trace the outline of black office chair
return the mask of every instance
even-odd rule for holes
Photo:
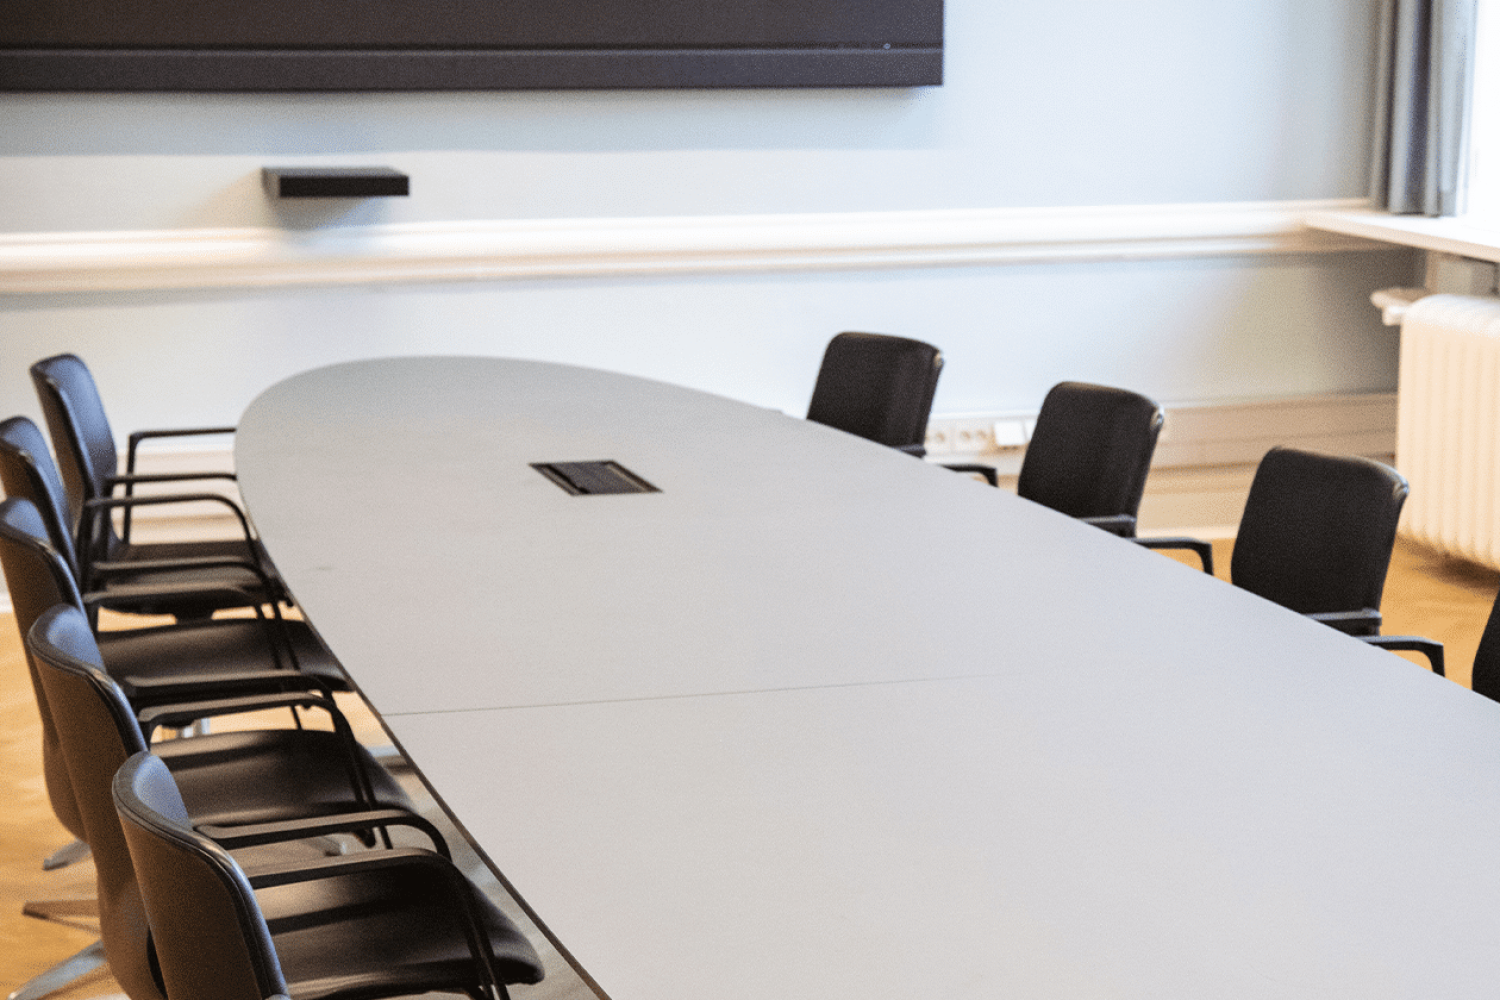
[[[544,977],[541,962],[522,932],[441,854],[417,848],[365,852],[304,865],[244,868],[225,850],[243,841],[231,833],[195,830],[167,767],[149,752],[132,756],[115,776],[114,797],[148,922],[162,994],[198,1000],[263,1000],[272,996],[300,1000],[358,1000],[441,991],[495,999],[506,997],[508,983],[537,983]]]
[[[193,558],[233,559],[253,566],[276,587],[270,599],[284,598],[271,562],[255,538],[245,515],[233,501],[219,493],[208,491],[166,496],[134,497],[135,485],[235,479],[232,472],[138,474],[134,467],[140,442],[161,437],[231,433],[232,427],[136,431],[129,436],[125,470],[121,473],[114,436],[91,373],[81,359],[68,353],[37,361],[30,369],[63,481],[81,564]],[[175,503],[190,499],[218,504],[228,509],[236,519],[242,536],[235,538],[142,543],[131,541],[131,510],[144,504]],[[125,509],[121,532],[115,529],[108,501],[118,499],[116,488],[135,503]]]
[[[1054,386],[1045,397],[1023,459],[1017,483],[1017,495],[1128,538],[1135,536],[1137,516],[1156,443],[1165,418],[1161,409],[1152,399],[1128,390],[1077,382],[1064,382]]]
[[[95,859],[101,938],[111,971],[133,1000],[157,995],[144,916],[111,795],[112,776],[131,755],[147,750],[147,730],[157,725],[173,726],[184,714],[196,717],[229,715],[275,708],[323,711],[334,721],[334,731],[294,728],[225,733],[160,742],[154,747],[182,791],[187,811],[198,824],[250,829],[269,823],[321,822],[334,815],[341,827],[359,831],[373,841],[373,830],[410,825],[429,831],[393,778],[356,743],[345,719],[327,696],[311,691],[160,707],[149,714],[143,730],[118,685],[105,673],[87,620],[76,608],[62,604],[44,613],[27,635],[26,647],[45,692],[46,711],[58,735],[69,779]]]
[[[347,690],[347,676],[304,623],[261,619],[197,620],[154,628],[106,633],[101,639],[109,651],[109,660],[140,707],[203,695],[209,692],[324,689]],[[66,602],[84,614],[84,603],[65,557],[50,544],[48,529],[37,506],[22,497],[0,501],[0,558],[21,639],[48,608]],[[44,868],[60,867],[89,855],[82,818],[70,789],[64,759],[35,667],[27,658],[41,721],[43,776],[53,814],[76,840],[45,861]],[[103,956],[96,945],[92,945],[28,982],[14,993],[16,1000],[38,1000],[97,967]],[[71,899],[28,900],[22,912],[35,918],[65,920],[95,912],[94,901]]]
[[[7,496],[29,498],[41,514],[53,547],[64,556],[82,592],[91,596],[90,605],[128,613],[165,614],[189,618],[206,617],[223,608],[267,601],[279,590],[257,566],[233,557],[207,557],[114,563],[81,563],[70,523],[65,488],[42,433],[28,417],[16,416],[0,422],[0,482]],[[100,501],[100,507],[129,507],[139,498]],[[160,597],[185,586],[202,597]]]
[[[1382,618],[1379,608],[1395,540],[1400,513],[1410,488],[1398,471],[1370,458],[1330,455],[1279,446],[1266,453],[1259,465],[1248,495],[1233,548],[1230,575],[1232,583],[1336,629],[1386,649],[1416,651],[1425,655],[1438,675],[1444,672],[1442,644],[1417,636],[1380,636]]]
[[[1368,458],[1329,455],[1278,446],[1266,454],[1257,468],[1239,525],[1231,560],[1231,581],[1236,585],[1352,635],[1378,635],[1381,622],[1379,608],[1401,511],[1410,487],[1396,470]]]
[[[27,654],[26,662],[40,721],[43,784],[51,811],[74,841],[51,855],[43,864],[44,870],[55,870],[90,858],[83,817],[73,792],[65,758],[59,737],[47,707],[42,682],[32,658]],[[38,1000],[62,989],[99,968],[104,962],[103,946],[96,942],[39,973],[10,993],[10,1000]],[[66,922],[98,916],[98,901],[92,898],[67,897],[27,900],[22,905],[22,914],[36,919]]]
[[[834,337],[825,350],[806,418],[920,457],[925,455],[925,433],[935,391],[944,360],[938,348],[917,340],[880,334],[845,332]]]
[[[1044,399],[1023,458],[1017,482],[1018,495],[1153,549],[1189,549],[1196,552],[1206,571],[1213,573],[1211,545],[1200,540],[1180,537],[1136,538],[1137,518],[1156,444],[1165,419],[1161,407],[1149,397],[1124,389],[1079,382],[1062,382],[1052,387]],[[999,485],[995,468],[979,464],[947,465],[952,470],[981,474],[992,485]]]
[[[1498,594],[1488,617],[1474,657],[1471,684],[1472,690],[1493,700],[1500,701],[1500,596]]]
[[[312,684],[326,690],[348,690],[348,679],[336,660],[304,621],[263,617],[190,620],[144,628],[99,632],[96,636],[109,670],[137,707],[200,697],[204,691],[304,689]],[[42,613],[56,604],[66,603],[87,614],[86,607],[63,557],[51,546],[40,513],[27,499],[10,498],[0,502],[0,561],[22,637]]]

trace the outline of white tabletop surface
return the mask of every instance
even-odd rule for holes
[[[236,461],[249,510],[297,600],[448,806],[587,973],[615,1000],[1342,997],[1494,998],[1500,975],[1500,705],[1173,561],[943,469],[786,415],[646,380],[569,367],[484,357],[367,361],[312,371],[274,386],[253,403],[240,425]],[[662,490],[648,495],[571,497],[530,467],[532,462],[616,459]]]

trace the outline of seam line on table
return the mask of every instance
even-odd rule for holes
[[[922,678],[889,679],[828,684],[796,685],[723,691],[709,691],[629,697],[604,698],[518,704],[385,712],[379,714],[391,717],[425,715],[469,714],[477,712],[524,710],[611,704],[725,697],[853,688],[938,683],[989,678],[1001,676],[998,672],[990,671]]]

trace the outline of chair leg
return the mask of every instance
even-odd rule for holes
[[[8,1000],[38,1000],[68,987],[77,980],[103,967],[106,963],[102,942],[96,942],[28,981],[9,994]]]
[[[91,897],[27,901],[23,906],[23,915],[38,919],[72,924],[72,918],[97,918],[99,914],[98,899]]]
[[[88,845],[79,840],[74,841],[56,850],[43,861],[42,867],[43,871],[51,871],[66,867],[90,856],[90,850]]]

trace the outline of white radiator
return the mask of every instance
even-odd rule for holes
[[[1436,294],[1422,298],[1408,308],[1401,321],[1396,464],[1409,481],[1412,489],[1403,512],[1402,534],[1446,553],[1500,569],[1500,297]]]

